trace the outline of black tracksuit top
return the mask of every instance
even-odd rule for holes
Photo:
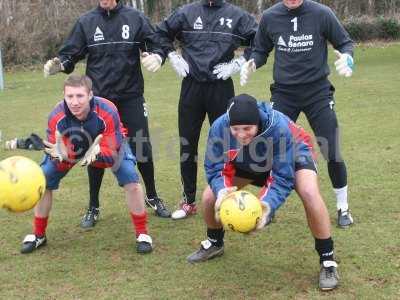
[[[71,73],[78,61],[87,57],[87,64],[86,73],[93,81],[93,90],[95,95],[103,97],[113,101],[124,101],[143,96],[144,89],[143,77],[140,64],[140,50],[157,53],[164,59],[164,53],[158,45],[153,27],[148,19],[140,12],[119,2],[113,10],[107,11],[99,6],[80,17],[74,26],[69,36],[59,51],[59,56],[67,74]]]
[[[353,42],[350,37],[330,8],[326,6],[310,0],[304,0],[303,5],[293,10],[289,10],[281,1],[263,12],[262,18],[254,42],[254,47],[251,57],[255,59],[257,67],[259,67],[266,63],[267,57],[274,47],[275,49],[275,58],[273,74],[274,81],[279,84],[292,85],[311,83],[326,78],[330,72],[327,62],[328,51],[327,50],[327,40],[333,45],[333,47],[343,53],[347,53],[353,56]]]
[[[163,49],[166,54],[175,50],[173,44],[175,38],[180,42],[182,49],[182,55],[189,65],[189,77],[193,78],[197,81],[202,82],[213,81],[217,80],[216,75],[212,74],[214,66],[220,63],[229,62],[234,56],[234,51],[241,46],[250,46],[257,30],[257,24],[254,17],[242,9],[236,6],[220,0],[215,0],[211,6],[208,1],[202,0],[180,7],[167,18],[157,26],[156,31]],[[250,55],[250,48],[245,52],[245,56]]]

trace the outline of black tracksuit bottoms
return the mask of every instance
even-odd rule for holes
[[[226,112],[229,101],[234,95],[234,87],[232,79],[209,82],[199,82],[191,78],[184,78],[182,83],[178,111],[178,121],[180,140],[180,157],[181,179],[183,186],[183,199],[188,203],[194,203],[196,195],[197,170],[198,148],[198,144],[202,125],[207,114],[210,125],[220,116]]]

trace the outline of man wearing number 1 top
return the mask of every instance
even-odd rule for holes
[[[45,77],[61,72],[69,74],[73,71],[77,62],[87,57],[86,73],[93,81],[93,89],[94,95],[109,99],[115,104],[118,110],[123,124],[128,130],[129,145],[137,160],[137,164],[146,188],[146,203],[154,209],[156,214],[161,217],[170,217],[170,213],[156,192],[152,154],[152,149],[150,141],[146,105],[143,95],[144,91],[144,82],[139,60],[149,72],[156,72],[161,66],[165,54],[157,44],[154,29],[147,17],[137,10],[131,7],[123,5],[122,1],[112,0],[99,0],[98,6],[80,17],[75,24],[69,36],[59,51],[58,56],[48,61],[43,68]],[[81,223],[81,227],[87,229],[94,227],[99,215],[99,191],[104,173],[104,169],[88,166],[90,193],[89,208]]]
[[[326,6],[310,0],[284,0],[264,11],[254,42],[254,46],[250,59],[241,67],[241,85],[245,85],[254,71],[265,63],[270,52],[275,48],[275,59],[273,69],[274,83],[270,86],[273,108],[284,113],[294,121],[298,118],[300,112],[304,112],[314,132],[323,155],[327,163],[328,171],[336,197],[337,202],[338,226],[342,228],[347,228],[353,223],[347,199],[347,174],[346,167],[341,155],[339,144],[339,128],[334,106],[334,88],[327,78],[330,72],[327,62],[328,52],[327,45],[329,41],[334,48],[337,59],[334,65],[339,75],[347,77],[352,76],[353,60],[353,42],[331,9]]]

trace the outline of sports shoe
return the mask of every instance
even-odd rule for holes
[[[194,263],[201,262],[217,257],[223,255],[224,251],[224,247],[222,246],[220,247],[214,246],[208,239],[201,242],[201,244],[200,249],[193,253],[187,257],[187,261],[190,263]]]
[[[342,228],[346,228],[353,224],[353,219],[351,215],[350,210],[346,210],[342,211],[341,209],[339,210],[338,211],[338,218],[337,223],[338,221],[338,226]]]
[[[21,253],[24,254],[30,253],[37,249],[38,248],[45,245],[47,241],[46,236],[39,237],[34,234],[29,234],[27,235],[26,235],[22,243]]]
[[[331,290],[337,287],[339,283],[339,276],[337,270],[337,263],[334,261],[324,261],[321,265],[321,267],[319,277],[319,286],[321,290],[326,291]]]
[[[150,199],[146,197],[145,199],[146,203],[147,206],[153,208],[157,216],[164,218],[168,218],[171,217],[171,213],[166,207],[162,199],[158,197],[150,198]]]
[[[190,204],[183,202],[180,203],[180,208],[173,212],[172,217],[173,220],[183,219],[189,216],[189,215],[193,215],[196,214],[197,210],[197,207],[195,203]]]
[[[99,208],[91,207],[92,208],[88,208],[88,209],[82,220],[80,224],[81,228],[86,229],[92,229],[95,225],[99,218],[99,212],[100,214]]]
[[[137,239],[136,242],[136,247],[137,253],[139,253],[144,254],[149,253],[153,250],[152,245],[152,239],[149,235],[145,234],[140,234]]]

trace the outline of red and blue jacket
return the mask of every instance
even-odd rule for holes
[[[283,114],[272,109],[268,103],[258,103],[261,119],[258,134],[249,145],[242,146],[230,132],[228,112],[221,116],[212,124],[209,132],[205,162],[205,170],[208,183],[213,191],[214,195],[218,195],[219,190],[233,185],[233,179],[238,168],[252,174],[257,175],[269,173],[264,186],[260,192],[260,200],[269,204],[273,213],[281,206],[294,188],[295,170],[295,164],[301,164],[309,161],[313,161],[314,153],[312,148],[311,137],[300,127]]]
[[[57,168],[60,170],[66,170],[72,167],[77,161],[83,157],[97,136],[102,134],[103,136],[100,142],[100,153],[93,165],[99,168],[105,168],[112,167],[114,163],[125,136],[126,132],[121,123],[117,109],[113,103],[106,99],[98,97],[93,97],[90,101],[90,110],[87,117],[84,121],[79,120],[72,114],[64,100],[58,103],[50,114],[48,120],[47,139],[51,144],[56,142],[55,134],[56,130],[61,133],[64,143],[68,149],[68,160],[61,163],[57,161]]]

